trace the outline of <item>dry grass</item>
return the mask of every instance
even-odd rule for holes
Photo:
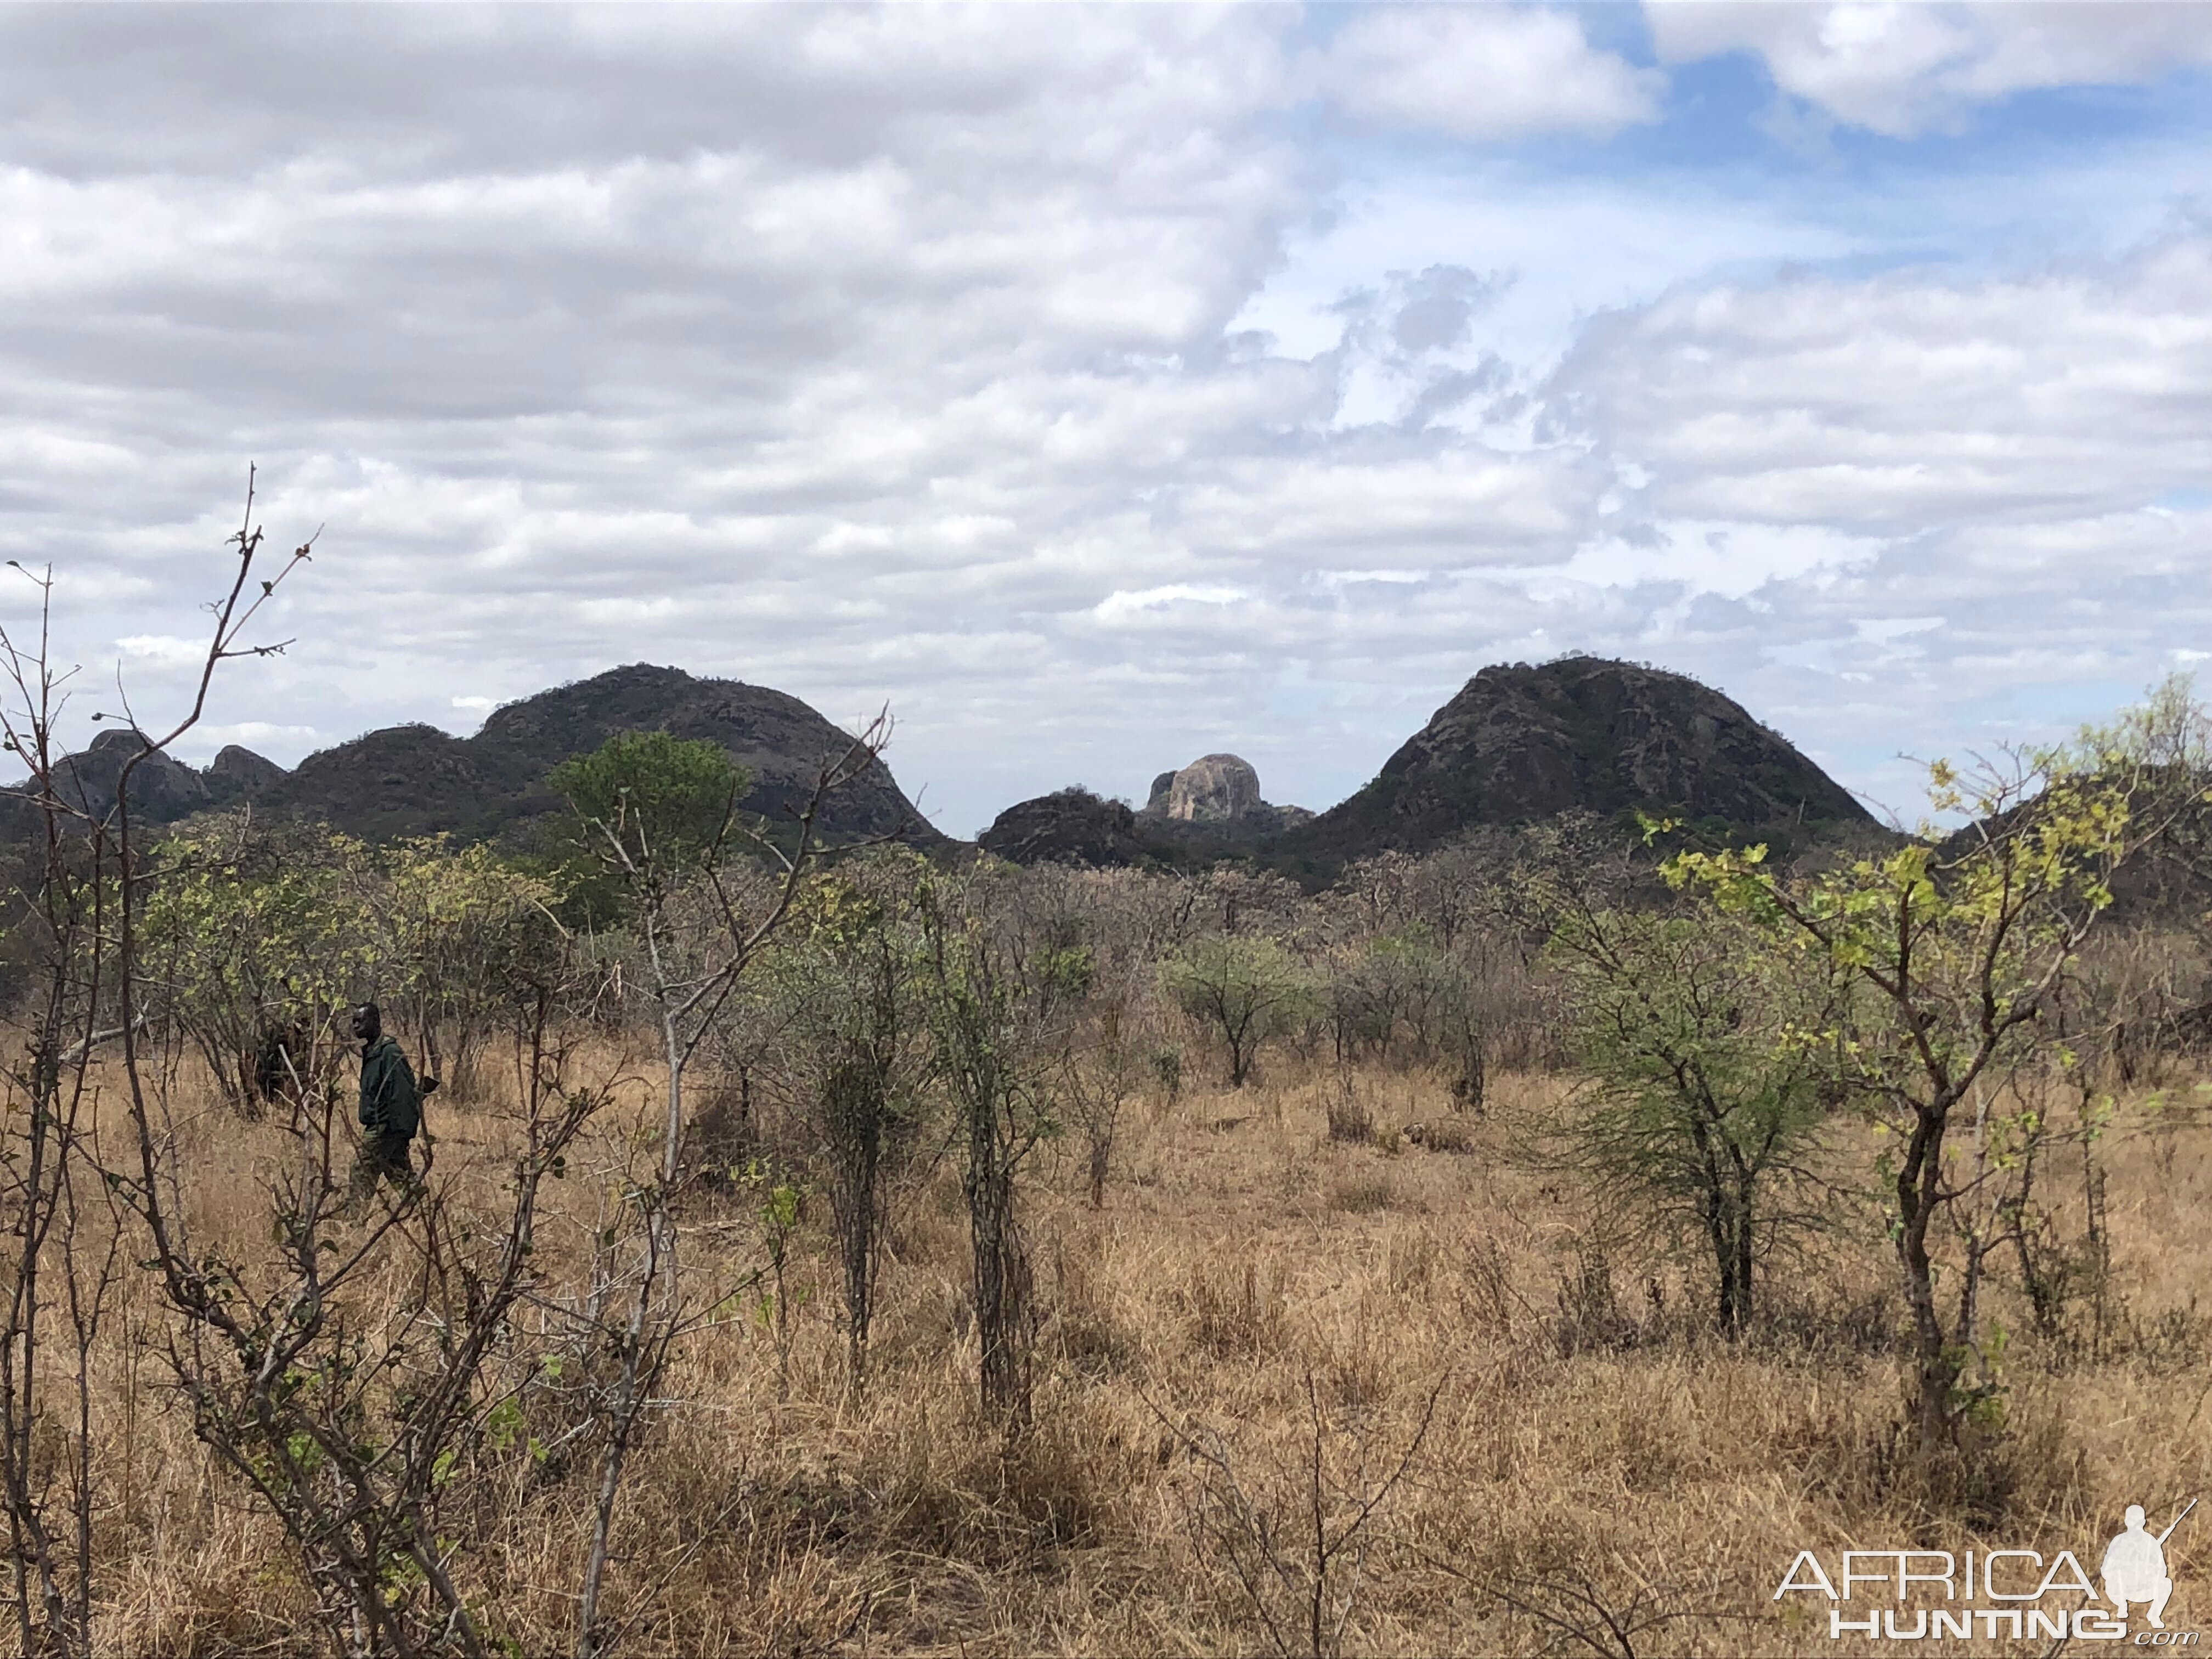
[[[1835,1651],[1821,1620],[1769,1600],[1794,1551],[1899,1544],[2099,1549],[2130,1501],[2166,1510],[2212,1464],[2199,1291],[2212,1251],[2205,1133],[2124,1131],[2108,1145],[2112,1220],[2135,1344],[2092,1365],[2014,1343],[2002,1476],[1938,1504],[1899,1472],[1887,1440],[1899,1397],[1896,1360],[1877,1350],[1884,1273],[1878,1237],[1838,1242],[1777,1290],[1777,1329],[1735,1350],[1700,1334],[1686,1282],[1621,1256],[1606,1203],[1514,1171],[1500,1155],[1504,1119],[1553,1097],[1544,1079],[1504,1077],[1461,1157],[1409,1147],[1392,1130],[1451,1114],[1441,1091],[1405,1078],[1362,1079],[1376,1135],[1331,1138],[1332,1079],[1183,1099],[1133,1114],[1103,1212],[1086,1208],[1077,1168],[1038,1170],[1028,1222],[1044,1318],[1036,1434],[1011,1450],[973,1410],[974,1346],[964,1310],[965,1237],[949,1177],[903,1200],[878,1322],[875,1385],[860,1407],[844,1401],[832,1267],[811,1231],[790,1397],[765,1330],[738,1320],[693,1340],[664,1390],[679,1401],[635,1466],[621,1537],[620,1599],[662,1584],[630,1650],[664,1654],[1231,1654],[1272,1650],[1228,1555],[1206,1541],[1235,1519],[1197,1447],[1219,1449],[1253,1513],[1297,1512],[1316,1441],[1334,1480],[1379,1482],[1414,1436],[1432,1395],[1435,1418],[1402,1482],[1376,1514],[1345,1650],[1359,1655],[1612,1650],[1571,1636],[1581,1596],[1668,1617],[1637,1638],[1637,1652],[1725,1655]],[[105,1650],[152,1655],[311,1652],[307,1597],[276,1528],[202,1450],[143,1352],[163,1317],[142,1285],[100,1361]],[[581,1559],[587,1463],[519,1472],[463,1566],[488,1597],[493,1626],[531,1654],[563,1650]],[[206,1115],[187,1149],[192,1212],[203,1243],[250,1253],[267,1231],[254,1177],[281,1154],[277,1131]],[[504,1131],[495,1111],[441,1107],[436,1178],[453,1202],[493,1204]],[[701,1216],[686,1244],[697,1269],[733,1280],[752,1258],[736,1209]],[[2184,1629],[2212,1604],[2196,1564],[2212,1560],[2185,1527],[2169,1547],[2179,1589],[2167,1623]],[[599,1196],[583,1173],[552,1194],[584,1218]],[[574,1249],[580,1227],[547,1229],[550,1254]]]

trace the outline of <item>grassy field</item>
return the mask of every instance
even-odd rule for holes
[[[1709,1336],[1694,1280],[1651,1266],[1611,1205],[1516,1167],[1503,1153],[1513,1122],[1558,1097],[1550,1079],[1504,1077],[1462,1152],[1416,1149],[1389,1131],[1449,1108],[1420,1077],[1357,1078],[1381,1144],[1332,1142],[1323,1111],[1333,1080],[1285,1079],[1132,1106],[1103,1210],[1089,1209],[1074,1157],[1036,1165],[1027,1217],[1041,1322],[1035,1432],[1012,1448],[977,1420],[961,1194],[949,1167],[901,1193],[866,1399],[846,1401],[833,1270],[817,1228],[804,1232],[787,1369],[770,1328],[741,1312],[689,1340],[665,1387],[666,1412],[635,1467],[615,1564],[617,1607],[640,1610],[627,1650],[672,1654],[1229,1654],[1308,1650],[1316,1515],[1331,1553],[1321,1594],[1324,1638],[1353,1655],[1833,1653],[1825,1601],[1771,1598],[1796,1552],[1893,1547],[2072,1549],[2091,1569],[2128,1503],[2144,1503],[2155,1528],[2208,1480],[2206,1320],[2196,1304],[2212,1249],[2204,1131],[2126,1106],[2106,1143],[2116,1334],[2103,1358],[2011,1344],[2003,1436],[1968,1489],[1932,1496],[1893,1450],[1900,1395],[1895,1304],[1874,1221],[1773,1272],[1760,1334],[1734,1348]],[[156,1351],[165,1319],[144,1282],[131,1285],[96,1360],[106,1650],[166,1655],[312,1652],[307,1596],[275,1525],[198,1444]],[[513,1651],[566,1651],[580,1575],[590,1460],[562,1451],[488,1465],[475,1480],[471,1540],[457,1564]],[[283,1132],[207,1109],[183,1129],[198,1240],[250,1260],[269,1233],[260,1182],[287,1153]],[[440,1103],[435,1182],[451,1206],[494,1205],[510,1124],[498,1105]],[[733,1283],[758,1257],[749,1207],[731,1199],[686,1211],[690,1271]],[[544,1268],[556,1280],[585,1249],[604,1191],[580,1159],[544,1232]],[[2212,1513],[2199,1511],[2169,1544],[2176,1630],[2208,1611]],[[410,1296],[404,1249],[395,1240],[378,1295]],[[1917,1643],[1919,1651],[1990,1652],[1980,1641]],[[629,1119],[603,1126],[611,1164]]]

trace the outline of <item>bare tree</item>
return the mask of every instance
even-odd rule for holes
[[[1148,1400],[1146,1403],[1196,1466],[1197,1478],[1183,1496],[1185,1522],[1194,1544],[1206,1558],[1227,1571],[1272,1650],[1284,1659],[1333,1659],[1342,1651],[1367,1585],[1376,1521],[1419,1458],[1450,1374],[1439,1376],[1424,1399],[1413,1432],[1395,1456],[1384,1458],[1376,1474],[1365,1431],[1329,1423],[1315,1376],[1309,1369],[1303,1382],[1308,1422],[1297,1456],[1255,1474],[1224,1434],[1209,1427],[1176,1423]]]
[[[114,895],[112,846],[56,750],[56,729],[70,672],[57,672],[51,655],[52,574],[28,576],[40,594],[36,638],[23,641],[0,627],[0,655],[13,696],[0,708],[3,746],[27,763],[30,775],[9,794],[29,807],[32,850],[8,899],[15,933],[30,946],[32,978],[21,1049],[0,1063],[6,1091],[0,1124],[0,1211],[8,1219],[8,1247],[0,1268],[0,1489],[8,1513],[12,1600],[22,1653],[91,1654],[94,1514],[90,1361],[121,1277],[123,1233],[100,1173],[88,1078],[98,1044],[119,1034],[98,1029],[114,964],[107,938]],[[49,1334],[57,1309],[67,1316],[63,1329]],[[66,1357],[58,1369],[47,1358],[58,1346]]]
[[[612,1337],[618,1367],[603,1407],[605,1433],[577,1621],[578,1659],[605,1653],[614,1636],[601,1615],[617,1506],[628,1461],[673,1346],[703,1310],[684,1304],[673,1206],[684,1180],[685,1073],[740,980],[786,920],[805,876],[821,854],[819,813],[833,793],[873,766],[889,735],[885,714],[823,764],[804,805],[794,812],[787,848],[763,826],[741,822],[737,809],[745,780],[716,744],[684,744],[662,733],[612,738],[598,754],[566,763],[553,776],[585,823],[587,843],[630,898],[644,958],[634,990],[650,1009],[666,1075],[659,1167],[627,1194],[635,1227],[624,1276],[628,1313]],[[722,856],[735,838],[774,861],[782,876],[763,900],[723,876]]]

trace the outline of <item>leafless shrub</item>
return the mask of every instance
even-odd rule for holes
[[[1651,1581],[1638,1574],[1625,1573],[1632,1581],[1626,1591],[1613,1589],[1589,1571],[1569,1570],[1523,1577],[1469,1579],[1479,1589],[1535,1621],[1555,1638],[1604,1659],[1639,1659],[1638,1639],[1650,1632],[1688,1619],[1712,1617],[1703,1605],[1686,1605],[1680,1586]]]
[[[1231,1577],[1244,1607],[1273,1652],[1288,1659],[1331,1659],[1343,1652],[1367,1585],[1376,1521],[1419,1455],[1449,1374],[1439,1377],[1425,1399],[1413,1432],[1395,1456],[1383,1455],[1378,1477],[1367,1432],[1356,1416],[1349,1426],[1329,1422],[1311,1369],[1303,1380],[1308,1423],[1295,1461],[1249,1459],[1218,1429],[1174,1423],[1154,1405],[1151,1408],[1194,1464],[1194,1477],[1180,1492],[1188,1534],[1194,1548]]]

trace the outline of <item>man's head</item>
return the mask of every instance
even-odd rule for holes
[[[351,1016],[351,1030],[356,1038],[365,1044],[373,1044],[381,1034],[380,1014],[377,1004],[366,1002],[356,1006]]]
[[[2142,1505],[2130,1505],[2125,1510],[2124,1518],[2126,1528],[2131,1531],[2142,1529],[2145,1523],[2145,1512]]]

